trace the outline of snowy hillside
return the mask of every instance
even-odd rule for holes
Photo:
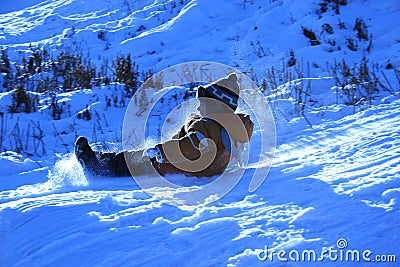
[[[189,0],[119,1],[29,0],[0,3],[0,121],[1,125],[0,166],[0,266],[261,266],[346,265],[397,266],[399,261],[400,229],[399,217],[400,189],[400,63],[400,1],[354,0],[341,1],[323,0],[247,0],[223,1]],[[138,144],[153,144],[161,139],[160,130],[167,115],[185,99],[194,97],[188,87],[195,79],[190,71],[170,89],[149,89],[146,94],[133,94],[149,75],[170,66],[196,60],[209,61],[226,64],[246,74],[258,84],[274,115],[276,130],[276,150],[272,166],[259,161],[261,137],[264,131],[258,118],[251,142],[250,164],[244,168],[231,168],[226,176],[235,179],[241,171],[245,174],[227,195],[215,201],[210,200],[195,206],[170,205],[183,193],[188,194],[208,184],[209,180],[174,175],[168,178],[183,186],[175,191],[155,186],[150,196],[129,177],[112,178],[87,176],[72,154],[74,140],[81,135],[87,136],[93,148],[104,151],[120,151],[123,147],[122,126],[129,101],[140,111],[148,109],[165,90],[170,90],[152,111],[149,121],[139,115],[131,119],[139,125],[145,124],[148,140],[139,140]],[[172,134],[192,110],[179,110],[168,117],[167,132]],[[259,169],[270,173],[256,192],[249,192],[249,184]],[[118,71],[131,59],[135,78],[125,79]],[[69,58],[88,78],[66,67]],[[208,81],[218,78],[208,73],[202,79]],[[161,81],[154,80],[151,86],[157,88]],[[79,81],[68,81],[76,76]],[[252,118],[260,115],[253,111]]]
[[[335,58],[340,61],[344,56],[351,61],[358,61],[361,56],[367,54],[371,61],[386,64],[390,62],[396,66],[400,65],[398,38],[400,30],[397,23],[400,4],[395,0],[390,0],[382,2],[369,0],[337,1],[349,3],[339,7],[339,15],[334,11],[332,1],[324,1],[306,0],[300,4],[293,0],[251,1],[246,0],[224,1],[169,0],[157,1],[85,1],[53,1],[31,0],[16,4],[12,2],[3,3],[0,9],[0,45],[24,49],[30,44],[49,45],[54,49],[79,48],[85,53],[89,52],[93,60],[103,57],[114,58],[116,53],[131,53],[141,66],[148,68],[155,67],[159,69],[175,64],[197,60],[218,61],[249,72],[251,68],[260,72],[269,66],[280,66],[282,59],[288,60],[290,50],[294,51],[297,60],[311,61],[318,71],[322,72],[326,62]],[[367,40],[359,37],[358,32],[355,28],[357,18],[362,18],[367,28]],[[318,46],[310,46],[310,39],[302,35],[302,27],[313,32],[322,44]],[[353,51],[348,48],[350,38],[355,44],[357,51]],[[330,3],[324,10],[321,3]],[[373,47],[367,53],[367,49],[371,42]]]

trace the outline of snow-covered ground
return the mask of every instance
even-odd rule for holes
[[[116,178],[87,176],[72,154],[74,139],[84,134],[97,149],[114,151],[122,149],[122,128],[126,105],[107,107],[105,99],[123,95],[123,87],[116,84],[60,94],[57,101],[64,102],[67,110],[60,120],[52,120],[48,95],[40,95],[39,110],[32,114],[13,114],[6,112],[11,100],[11,92],[0,93],[0,107],[5,123],[3,146],[0,157],[0,266],[261,266],[275,264],[279,266],[312,264],[314,259],[333,266],[362,264],[395,266],[399,263],[400,227],[399,217],[400,189],[400,106],[398,82],[392,72],[386,74],[394,87],[395,94],[378,96],[371,107],[355,110],[336,100],[334,83],[325,64],[344,58],[351,64],[366,56],[382,71],[389,62],[398,69],[400,65],[399,24],[400,5],[398,1],[368,1],[354,0],[341,7],[339,16],[332,10],[318,15],[319,1],[221,1],[73,1],[30,0],[22,2],[10,2],[0,4],[0,46],[8,48],[11,55],[18,49],[27,49],[30,43],[46,45],[53,51],[77,46],[83,51],[89,50],[93,61],[130,52],[140,66],[157,69],[192,60],[208,60],[228,64],[252,75],[260,76],[270,66],[280,66],[292,50],[297,58],[311,63],[310,78],[313,97],[317,104],[307,107],[303,116],[295,112],[294,99],[271,94],[268,99],[276,117],[277,145],[274,161],[267,178],[257,191],[249,193],[249,183],[256,169],[269,168],[261,164],[252,164],[246,168],[243,178],[226,196],[212,203],[196,207],[174,206],[168,203],[181,191],[189,192],[205,184],[208,180],[174,176],[173,180],[184,180],[184,188],[169,193],[155,187],[153,192],[164,193],[164,198],[149,196],[129,177]],[[354,38],[354,22],[357,17],[364,18],[373,37],[373,49],[367,53],[369,42],[359,40],[359,51],[351,51],[345,47],[347,39]],[[323,44],[312,47],[302,33],[302,26],[315,31]],[[24,150],[30,154],[10,150],[17,144],[17,137],[22,137]],[[76,113],[91,110],[92,120],[78,119]],[[321,33],[321,25],[332,24],[334,34]],[[252,144],[259,142],[261,129],[256,127]],[[282,83],[280,92],[292,90],[293,84]],[[106,31],[105,39],[98,39],[99,31]],[[41,131],[45,134],[41,139],[31,137]],[[257,162],[257,155],[251,155],[250,162]],[[235,169],[227,175],[235,177]],[[174,99],[167,104],[175,106]]]
[[[388,104],[382,104],[355,115],[347,116],[337,121],[330,121],[300,132],[288,142],[279,147],[271,170],[265,182],[255,193],[248,194],[249,178],[255,169],[249,168],[239,184],[227,195],[215,203],[188,210],[166,204],[168,200],[160,200],[148,196],[135,184],[132,178],[86,177],[72,154],[66,154],[53,166],[40,167],[30,160],[21,160],[15,155],[2,156],[2,168],[11,172],[1,177],[1,189],[0,198],[2,266],[16,265],[55,266],[73,265],[86,266],[155,265],[172,266],[178,264],[208,266],[246,266],[263,265],[261,252],[267,245],[269,249],[292,251],[314,250],[319,253],[330,248],[338,250],[336,241],[344,237],[348,244],[348,249],[373,252],[368,257],[374,260],[376,255],[397,255],[399,226],[398,217],[400,196],[399,179],[400,167],[399,163],[400,101],[396,100]],[[193,181],[194,185],[201,185],[200,181]],[[339,260],[335,260],[332,265],[336,266]],[[185,190],[190,190],[189,181]],[[275,256],[274,263],[279,262]]]

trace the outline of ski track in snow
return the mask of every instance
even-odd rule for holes
[[[59,0],[57,1],[44,1],[36,5],[8,13],[0,14],[0,45],[4,43],[8,45],[12,44],[16,46],[22,45],[26,46],[26,34],[29,34],[30,43],[43,42],[49,44],[60,44],[63,42],[68,42],[69,37],[76,34],[79,35],[85,32],[94,32],[105,31],[108,33],[122,33],[118,36],[123,44],[130,39],[143,37],[149,34],[156,32],[164,31],[183,15],[187,10],[194,6],[196,1],[189,2],[186,6],[175,8],[172,12],[167,11],[167,7],[174,5],[174,1],[170,0],[166,1],[156,1],[147,5],[140,2],[134,2],[130,3],[122,1],[113,3],[106,1],[92,1],[89,6],[87,3],[73,0]],[[61,25],[63,27],[54,28],[54,24]],[[46,33],[47,37],[42,34]]]
[[[306,178],[312,178],[324,181],[332,185],[336,193],[362,197],[365,191],[379,192],[381,185],[387,186],[388,184],[399,185],[397,180],[400,172],[400,149],[397,144],[400,137],[399,106],[397,101],[397,105],[387,105],[383,112],[376,113],[377,108],[373,107],[361,114],[346,117],[336,122],[331,122],[336,126],[331,128],[329,123],[318,127],[314,130],[308,131],[294,143],[282,145],[281,150],[281,156],[286,159],[277,164],[285,166],[284,173],[297,172],[308,166],[316,166],[316,171],[312,175],[308,174]],[[293,158],[292,154],[297,154],[298,158]],[[308,135],[310,131],[313,135]]]

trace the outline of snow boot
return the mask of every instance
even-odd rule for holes
[[[104,173],[104,169],[99,162],[94,151],[93,151],[89,145],[87,138],[80,136],[78,138],[75,143],[74,150],[75,155],[78,161],[83,167],[85,171],[87,171],[92,174],[99,175],[103,175]]]

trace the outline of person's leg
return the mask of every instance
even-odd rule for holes
[[[87,139],[84,137],[79,137],[75,144],[75,154],[79,162],[82,164],[86,171],[96,175],[111,176],[121,176],[142,175],[154,173],[154,169],[148,157],[143,155],[143,150],[138,151],[118,152],[120,153],[110,152],[105,152],[93,151],[89,145]]]
[[[124,153],[123,152],[125,159],[126,165],[130,172],[130,175],[135,176],[149,175],[153,175],[157,174],[148,156],[144,155],[144,151],[143,150],[139,150],[137,151],[128,151]]]
[[[139,150],[137,151],[127,151],[123,152],[115,153],[102,152],[98,154],[99,161],[101,165],[108,169],[112,176],[136,176],[156,174],[155,170],[148,156],[144,155],[144,150]]]
[[[107,170],[110,176],[130,176],[129,168],[127,166],[124,155],[124,152],[117,152],[119,153],[111,152],[97,152],[97,159],[98,157],[100,163],[103,168]]]
[[[83,166],[84,170],[96,175],[101,175],[105,172],[104,171],[96,156],[96,154],[90,147],[86,138],[81,136],[76,140],[74,148],[74,152],[77,159],[79,163]]]
[[[75,143],[74,151],[76,156],[78,160],[85,170],[90,173],[95,175],[112,176],[122,176],[129,175],[129,171],[126,165],[123,153],[101,152],[97,151],[93,151],[89,144],[87,138],[80,136]]]

